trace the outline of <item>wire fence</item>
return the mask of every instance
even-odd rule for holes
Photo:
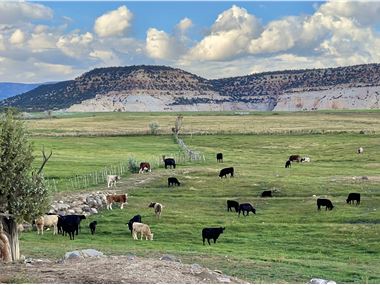
[[[48,178],[45,181],[48,188],[54,192],[79,190],[103,184],[106,186],[107,182],[107,175],[117,175],[121,176],[127,173],[133,173],[135,168],[139,168],[140,162],[149,162],[152,169],[159,168],[163,168],[164,164],[162,156],[153,156],[147,159],[138,161],[135,157],[129,157],[127,161],[121,162],[117,164],[105,167],[99,170],[88,173],[60,179]],[[182,164],[194,161],[205,161],[205,157],[202,153],[191,150],[184,142],[183,140],[175,136],[177,142],[181,150],[176,153],[168,153],[164,155],[167,157],[173,157],[176,161],[177,164]]]

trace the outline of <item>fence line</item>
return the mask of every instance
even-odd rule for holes
[[[178,134],[173,134],[173,135],[176,142],[185,153],[190,161],[205,161],[205,157],[201,152],[192,150],[187,146],[183,140],[178,137]]]

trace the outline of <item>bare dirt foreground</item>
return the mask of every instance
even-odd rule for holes
[[[213,271],[196,264],[184,264],[170,256],[165,256],[160,259],[144,258],[131,255],[127,256],[111,256],[84,258],[53,260],[42,259],[34,260],[27,260],[23,263],[5,264],[0,264],[0,283],[106,283],[110,284],[121,283],[190,283],[248,283],[242,280],[222,274],[221,272]]]

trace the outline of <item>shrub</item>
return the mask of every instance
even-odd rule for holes
[[[139,171],[139,166],[135,158],[130,157],[129,159],[128,157],[128,168],[131,173],[138,173]]]
[[[150,122],[149,124],[150,134],[154,135],[158,133],[159,125],[157,122]]]

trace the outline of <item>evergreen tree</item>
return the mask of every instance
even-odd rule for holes
[[[13,261],[20,258],[17,224],[23,221],[30,221],[45,212],[48,207],[48,192],[43,180],[42,171],[43,166],[35,173],[32,166],[34,158],[32,152],[32,145],[29,141],[27,132],[23,122],[15,119],[12,111],[8,110],[6,113],[1,115],[0,122],[0,220],[8,237],[10,243]],[[44,166],[47,160],[44,153]]]

